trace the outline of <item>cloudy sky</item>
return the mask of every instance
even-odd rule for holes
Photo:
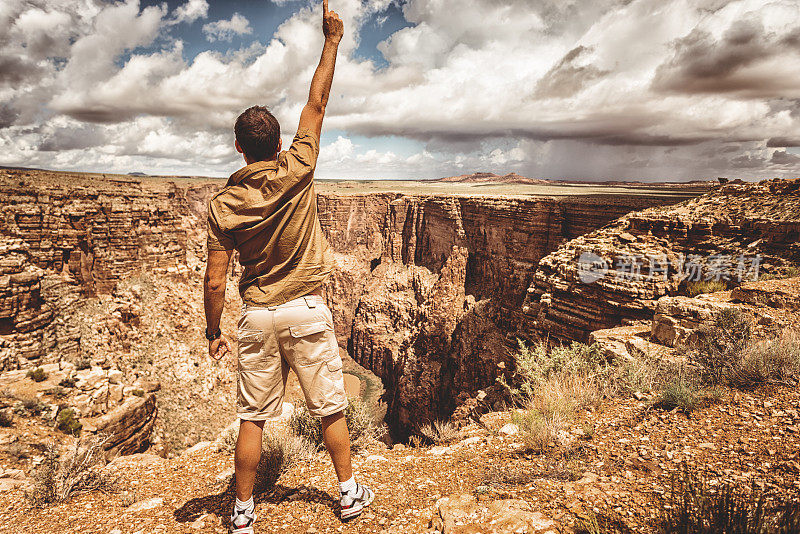
[[[548,178],[678,180],[723,176],[753,178],[800,176],[800,2],[793,0],[330,0],[331,7],[342,15],[346,28],[323,134],[318,178],[431,178],[482,171]],[[232,123],[239,112],[253,104],[267,105],[282,123],[285,144],[291,141],[321,49],[321,2],[301,0],[182,1],[4,0],[0,4],[0,164],[71,170],[226,176],[243,164],[233,148]]]

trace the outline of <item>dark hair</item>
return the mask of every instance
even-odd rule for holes
[[[280,138],[280,126],[278,122],[268,109],[262,106],[253,106],[246,110],[237,118],[234,129],[236,139],[247,158],[254,161],[266,160],[276,154]]]

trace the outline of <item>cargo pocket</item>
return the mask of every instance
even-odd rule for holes
[[[264,336],[262,331],[258,330],[238,329],[238,365],[240,370],[247,371],[259,370],[263,367],[264,361],[263,355],[264,341]]]
[[[292,339],[290,349],[295,365],[302,367],[313,365],[319,366],[333,357],[330,340],[334,333],[327,321],[318,320],[288,327]]]

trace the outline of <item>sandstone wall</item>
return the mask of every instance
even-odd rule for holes
[[[56,360],[62,356],[76,355],[79,349],[79,329],[68,320],[70,307],[80,296],[110,293],[119,280],[143,270],[176,271],[186,266],[187,230],[183,224],[189,211],[183,192],[169,182],[149,183],[144,188],[140,181],[43,172],[6,170],[0,174],[0,293],[0,369],[18,368],[28,360]]]
[[[612,328],[628,321],[653,319],[659,297],[685,294],[688,284],[695,276],[688,264],[693,263],[702,277],[736,285],[741,274],[745,280],[764,273],[779,274],[800,266],[800,180],[772,180],[756,184],[726,185],[719,190],[668,208],[652,208],[624,216],[606,227],[574,239],[540,261],[524,302],[521,329],[530,337],[547,336],[552,340],[573,340],[586,341],[593,330]],[[588,255],[596,259],[601,268],[594,269],[581,268],[579,259]],[[665,258],[668,269],[651,271],[649,258]],[[636,258],[642,272],[635,272],[624,258]]]

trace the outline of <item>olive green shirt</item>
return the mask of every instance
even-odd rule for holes
[[[313,175],[319,150],[319,142],[315,134],[308,129],[300,129],[289,150],[280,153],[276,160],[255,162],[239,170],[230,177],[225,187],[210,200],[208,212],[208,250],[236,250],[239,254],[239,260],[244,269],[239,284],[240,293],[245,303],[266,306],[278,305],[305,295],[321,286],[332,271],[332,260],[329,246],[322,232],[318,217]]]

